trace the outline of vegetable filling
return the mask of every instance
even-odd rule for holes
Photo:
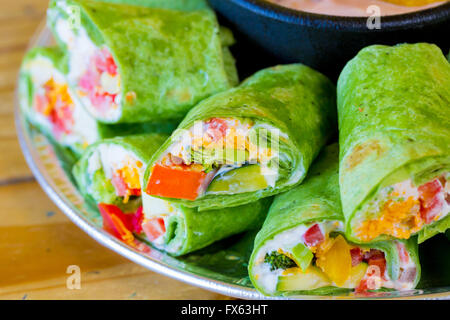
[[[182,214],[170,202],[144,194],[143,196],[144,210],[144,214],[145,218],[142,226],[148,240],[152,242],[156,246],[169,252],[174,252],[178,250],[182,243],[177,243],[177,236],[184,224],[182,221]]]
[[[206,121],[196,123],[190,130],[186,130],[181,136],[152,167],[146,190],[147,195],[193,200],[209,194],[233,194],[261,190],[270,187],[274,187],[278,174],[278,158],[277,154],[278,142],[278,130],[271,128],[262,130],[251,120],[224,118],[212,118]]]
[[[89,192],[97,203],[98,207],[103,219],[103,228],[111,234],[128,244],[134,246],[139,243],[135,240],[134,234],[148,233],[150,229],[148,221],[144,218],[141,196],[141,178],[144,173],[144,163],[135,156],[118,145],[112,144],[102,144],[93,153],[89,159],[88,168],[88,174],[91,180],[89,187]]]
[[[98,47],[92,40],[85,29],[81,27],[73,29],[67,20],[61,18],[57,20],[56,29],[58,36],[67,46],[70,53],[69,58],[69,81],[76,89],[81,101],[90,112],[97,117],[107,120],[114,120],[120,116],[120,106],[122,97],[121,90],[121,82],[117,64],[109,48],[104,45]],[[64,7],[63,3],[59,4]],[[70,10],[66,8],[63,10]]]
[[[52,131],[58,141],[64,134],[67,135],[71,134],[74,126],[75,121],[73,115],[75,106],[69,92],[67,83],[59,83],[52,77],[36,90],[33,101],[33,106],[34,110],[46,118],[51,125]]]
[[[376,290],[382,288],[394,288],[401,290],[412,288],[416,275],[416,268],[403,242],[396,242],[396,246],[400,265],[400,277],[395,280],[390,279],[388,274],[385,253],[381,250],[359,246],[348,243],[340,233],[342,229],[342,223],[336,222],[317,223],[309,226],[300,226],[284,232],[265,244],[263,248],[259,250],[254,271],[256,280],[270,292],[282,292],[310,290],[331,286],[353,289],[358,293],[364,293],[370,290]]]
[[[80,153],[89,145],[99,139],[99,135],[96,121],[86,112],[72,92],[63,73],[59,71],[56,66],[59,62],[47,57],[48,52],[44,51],[42,56],[37,56],[26,62],[21,73],[23,76],[21,85],[25,85],[24,90],[24,98],[21,102],[26,109],[26,113],[31,117],[32,122],[44,128],[61,145],[72,148],[75,152]]]
[[[381,235],[387,235],[402,239],[407,239],[413,234],[419,231],[424,227],[447,216],[450,211],[450,174],[447,173],[418,187],[413,186],[411,179],[382,189],[379,196],[365,207],[363,211],[367,215],[375,218],[360,221],[357,229],[357,236],[363,241],[370,241]]]
[[[140,206],[141,186],[141,177],[143,176],[145,168],[143,162],[119,146],[110,144],[112,145],[101,145],[92,155],[89,160],[88,171],[91,180],[90,191],[97,203],[105,203],[118,206],[121,210],[135,212],[138,203]]]
[[[99,114],[106,115],[110,109],[117,109],[121,99],[120,92],[120,76],[117,72],[117,66],[108,48],[104,47],[96,51],[90,59],[87,69],[78,82],[78,91],[81,97],[88,97],[91,105]]]

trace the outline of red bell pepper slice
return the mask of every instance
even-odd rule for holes
[[[406,249],[405,245],[403,243],[397,242],[396,244],[399,256],[400,261],[405,264],[407,264],[409,261],[409,255],[407,250]]]
[[[108,49],[104,48],[99,52],[97,54],[94,58],[96,69],[101,73],[106,72],[114,76],[115,75],[117,74],[117,66],[111,54]]]
[[[103,203],[97,204],[103,220],[103,228],[112,235],[129,244],[134,243],[134,236],[130,230],[134,230],[129,220],[129,217],[125,214],[116,206]]]
[[[352,248],[350,251],[352,262],[352,267],[359,265],[363,260],[363,256],[362,251],[359,247],[354,247],[356,248]]]
[[[166,232],[164,221],[162,218],[153,218],[143,223],[142,228],[146,235],[149,240],[149,241],[153,241],[158,238]]]
[[[142,224],[144,217],[143,212],[143,208],[139,207],[135,213],[129,214],[123,213],[121,209],[117,206],[103,203],[97,204],[103,220],[103,228],[108,232],[119,239],[131,245],[135,245],[134,237],[132,232],[138,234],[142,233]]]
[[[214,141],[216,141],[220,139],[226,135],[226,132],[228,128],[228,126],[225,120],[218,118],[212,118],[205,122],[207,126],[207,131]]]
[[[313,247],[320,243],[325,239],[323,234],[318,224],[315,224],[306,231],[303,237],[304,239],[305,244],[309,247]]]
[[[441,211],[444,204],[445,199],[442,194],[443,187],[439,179],[436,179],[423,185],[418,188],[419,193],[419,197],[421,201],[421,216],[424,221],[428,224],[432,222],[436,216],[438,216]]]
[[[206,172],[191,170],[185,166],[169,167],[156,164],[153,168],[146,189],[146,193],[150,195],[171,198],[194,200],[198,197],[207,176]]]
[[[359,285],[355,289],[355,293],[362,294],[366,293],[367,292],[369,288],[368,287],[368,280],[366,279],[362,279]]]
[[[128,189],[127,185],[121,176],[117,174],[113,174],[112,179],[111,177],[111,182],[116,192],[116,195],[120,197],[124,197],[127,195],[127,191]]]
[[[141,196],[141,189],[137,188],[138,189],[129,189],[128,185],[127,184],[122,177],[118,174],[113,174],[113,176],[111,180],[111,182],[116,192],[116,195],[121,197],[130,196]]]
[[[131,223],[133,229],[132,229],[135,233],[139,234],[143,232],[142,225],[144,217],[143,212],[143,208],[141,205],[133,215],[131,215],[130,223]]]

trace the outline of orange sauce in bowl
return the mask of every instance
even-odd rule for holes
[[[343,16],[368,16],[373,15],[373,10],[368,10],[370,6],[377,6],[380,10],[381,16],[385,16],[403,14],[423,10],[441,5],[449,1],[423,0],[388,0],[384,1],[380,0],[266,0],[266,1],[296,10],[326,15]]]

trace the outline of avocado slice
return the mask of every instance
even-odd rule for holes
[[[262,175],[260,166],[258,164],[245,166],[228,171],[218,176],[212,181],[207,190],[206,194],[229,194],[251,192],[264,189],[268,187],[268,184],[264,176]]]
[[[292,273],[285,275],[279,276],[276,288],[277,291],[296,291],[311,290],[323,287],[331,286],[331,282],[323,272],[322,273],[318,267],[311,266],[305,270],[305,272],[300,271],[298,268],[293,269]]]

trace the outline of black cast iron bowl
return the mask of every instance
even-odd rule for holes
[[[367,26],[367,17],[347,17],[323,15],[298,11],[286,8],[260,0],[209,0],[211,4],[218,13],[222,23],[232,28],[239,40],[236,55],[246,74],[275,63],[284,63],[301,62],[326,74],[335,80],[345,64],[361,49],[372,44],[384,44],[391,45],[401,43],[429,42],[439,45],[444,53],[448,53],[450,41],[450,2],[433,8],[412,13],[392,16],[381,17],[381,29],[370,30]]]

